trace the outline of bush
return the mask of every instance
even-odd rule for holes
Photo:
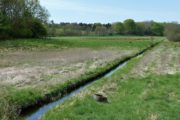
[[[163,36],[164,28],[163,24],[155,22],[152,22],[152,25],[150,29],[151,29],[152,33],[152,35],[159,36]]]
[[[37,20],[33,20],[31,27],[32,37],[37,38],[39,38],[47,35],[47,31],[45,27],[41,22]]]
[[[124,21],[124,24],[125,34],[130,35],[131,35],[135,34],[136,30],[136,24],[134,20],[132,19],[128,19]]]
[[[31,0],[0,0],[0,41],[1,39],[18,38],[25,38],[38,37],[42,37],[47,34],[46,27],[45,29],[44,23],[45,25],[48,19],[48,13],[46,9],[40,5],[40,0],[35,0],[37,1]]]
[[[175,23],[170,23],[166,25],[165,28],[165,34],[168,40],[173,41],[177,41],[175,42],[179,41],[180,43],[180,25]]]

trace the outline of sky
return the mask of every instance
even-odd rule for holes
[[[123,21],[126,19],[132,18],[136,21],[146,21],[153,20],[159,22],[179,22],[180,24],[180,0],[40,0],[42,6],[43,6],[47,8],[50,14],[50,20],[55,20],[53,21],[57,23],[64,22],[72,22],[95,23],[99,22],[104,23],[111,23],[119,21]]]

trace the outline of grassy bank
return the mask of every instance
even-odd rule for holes
[[[136,67],[138,68],[139,64],[140,63],[144,65],[148,62],[148,64],[152,62],[146,60],[154,59],[151,53],[156,53],[160,50],[159,47],[162,48],[165,44],[167,49],[176,50],[179,44],[180,43],[171,44],[169,43],[165,43],[160,45],[153,50],[147,53],[141,58],[137,58],[128,63],[128,65],[120,71],[117,72],[112,78],[106,79],[101,80],[96,82],[85,91],[82,92],[75,97],[61,105],[57,106],[44,115],[41,119],[44,120],[57,120],[61,119],[76,120],[80,120],[78,119],[85,120],[89,119],[102,120],[107,120],[111,119],[116,120],[132,119],[139,120],[139,119],[146,120],[176,120],[180,119],[180,106],[179,102],[180,96],[179,88],[180,84],[180,75],[177,70],[177,72],[169,74],[169,72],[167,71],[160,74],[152,72],[159,68],[155,66],[159,65],[154,63],[162,60],[162,57],[157,57],[156,61],[152,61],[155,69],[149,69],[144,76],[141,76],[141,73],[133,72]],[[94,100],[93,95],[98,92],[102,92],[106,94],[108,98],[109,103],[100,103]],[[162,55],[167,51],[162,50],[160,56]],[[168,59],[163,59],[163,61],[168,61],[169,57],[167,57]],[[176,63],[177,67],[174,68],[176,69],[178,68],[179,63]],[[176,51],[176,55],[180,53]],[[175,57],[171,56],[172,60]],[[170,49],[175,47],[176,49]],[[150,54],[150,58],[148,57]],[[158,72],[161,73],[161,71]]]
[[[73,101],[70,101],[61,107],[60,106],[48,112],[41,120],[47,120],[70,119],[77,120],[81,119],[82,120],[93,119],[100,120],[105,119],[103,120],[115,119],[113,120],[120,119],[136,119],[134,120],[145,119],[176,120],[180,119],[179,112],[180,114],[180,106],[178,101],[180,95],[179,82],[180,75],[178,74],[176,75],[153,76],[151,76],[144,78],[132,78],[125,82],[120,82],[118,87],[116,91],[114,91],[109,95],[110,103],[106,104],[101,103],[97,103],[91,96],[86,96],[82,99],[77,99]]]

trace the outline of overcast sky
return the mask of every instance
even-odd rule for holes
[[[50,14],[50,20],[54,20],[56,23],[63,22],[78,22],[93,23],[95,22],[110,23],[118,21],[122,21],[128,18],[132,18],[136,21],[140,21],[153,20],[161,22],[168,22],[175,21],[180,22],[180,0],[40,0],[42,5],[48,9]]]

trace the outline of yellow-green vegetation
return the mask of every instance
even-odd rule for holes
[[[59,37],[43,39],[28,39],[10,40],[0,41],[0,50],[7,50],[8,48],[13,50],[16,49],[24,50],[45,49],[57,49],[81,47],[95,48],[110,47],[134,47],[143,48],[145,47],[154,40],[161,40],[164,38],[160,37],[129,37],[115,36],[113,37]]]
[[[153,44],[154,43],[159,41],[164,38],[156,38],[154,39],[147,37],[84,37],[65,37],[61,38],[53,38],[44,40],[34,39],[7,40],[0,42],[0,81],[1,79],[0,88],[0,119],[16,119],[21,109],[35,104],[39,101],[49,101],[54,99],[60,96],[57,92],[76,82],[86,80],[90,78],[98,75],[110,68],[122,60],[137,53]]]
[[[180,120],[180,102],[179,104],[180,96],[180,72],[179,68],[180,64],[180,43],[163,42],[152,50],[149,51],[142,56],[134,59],[129,62],[126,67],[115,73],[111,78],[103,79],[94,83],[90,86],[84,91],[80,93],[76,96],[51,110],[47,113],[40,119],[45,120],[57,120],[61,119],[72,120],[87,120],[91,119],[98,120],[107,120],[111,119],[116,120],[155,120]],[[101,93],[106,94],[109,102],[107,103],[101,103],[96,101],[92,96],[96,93]],[[159,66],[161,66],[164,69],[159,69]],[[166,69],[164,68],[169,67]]]

